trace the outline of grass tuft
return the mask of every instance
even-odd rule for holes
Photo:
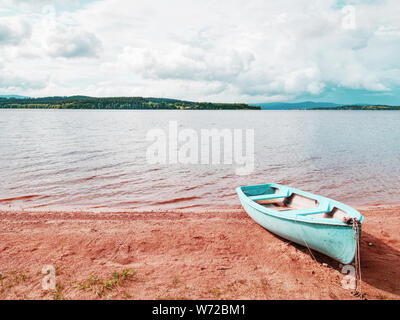
[[[92,274],[89,279],[83,282],[75,284],[75,287],[85,291],[92,291],[95,295],[99,297],[103,297],[106,292],[112,291],[118,287],[122,287],[127,281],[132,281],[136,275],[136,271],[129,269],[125,269],[120,272],[113,272],[110,277],[111,278],[105,279],[100,279],[96,276]],[[106,295],[106,299],[111,299],[110,293]]]

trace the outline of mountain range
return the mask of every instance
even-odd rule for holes
[[[328,102],[318,102],[307,101],[303,102],[290,103],[286,102],[279,102],[265,103],[251,104],[249,105],[259,106],[264,110],[289,110],[302,109],[323,108],[334,108],[342,106],[341,104],[337,104]]]

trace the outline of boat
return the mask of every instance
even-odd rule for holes
[[[358,211],[340,202],[321,196],[299,190],[291,187],[278,184],[268,184],[238,187],[236,191],[244,209],[250,217],[263,227],[276,235],[324,254],[344,264],[349,264],[359,257],[359,243],[362,225],[364,218]]]

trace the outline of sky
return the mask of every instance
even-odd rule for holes
[[[400,105],[400,4],[398,0],[251,0],[145,0],[84,0],[0,0],[0,94],[16,94],[34,97],[75,95],[164,97],[199,101],[255,103],[280,101],[291,102],[309,100],[342,103],[376,103]]]

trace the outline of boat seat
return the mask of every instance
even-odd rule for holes
[[[323,200],[319,200],[318,205],[319,206],[308,208],[306,208],[294,210],[290,210],[291,213],[298,215],[305,216],[310,215],[323,214],[327,213],[331,211],[330,207],[329,202]]]
[[[308,208],[304,209],[292,210],[281,211],[281,213],[290,213],[292,214],[304,216],[309,215],[325,213],[329,211],[328,208],[324,207],[318,207],[314,208]]]
[[[266,194],[254,196],[249,196],[248,198],[254,201],[269,200],[274,199],[285,198],[289,196],[289,191],[287,190],[282,190],[277,193],[271,194]]]

